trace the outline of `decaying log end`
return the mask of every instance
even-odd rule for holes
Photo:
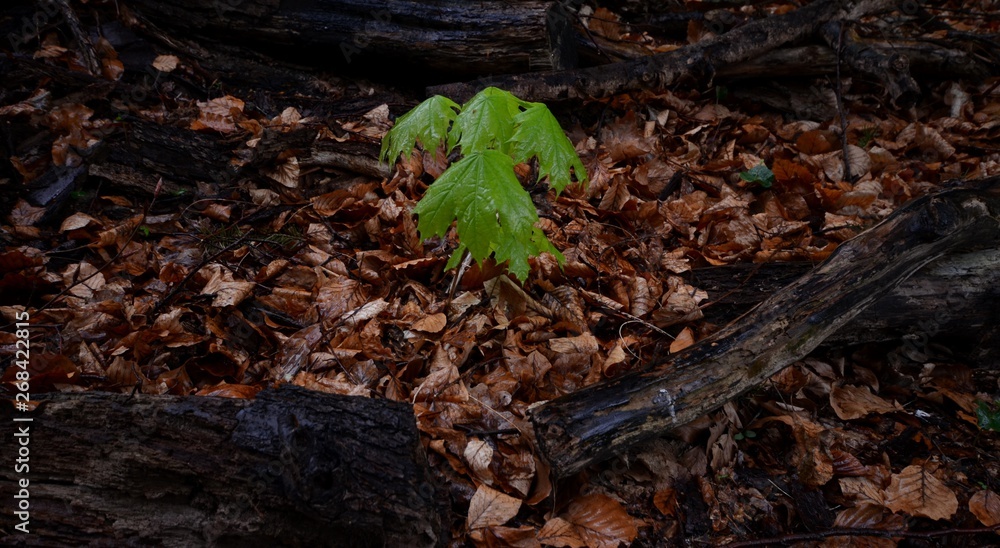
[[[571,475],[591,463],[611,457],[640,442],[665,433],[719,407],[756,386],[791,363],[802,358],[829,337],[929,263],[943,256],[974,248],[1000,248],[1000,177],[994,177],[911,201],[877,225],[845,243],[821,265],[768,298],[750,312],[712,336],[660,364],[650,364],[647,370],[623,376],[534,407],[530,415],[539,448],[557,478]]]

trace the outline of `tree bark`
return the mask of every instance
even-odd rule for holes
[[[429,473],[410,405],[400,403],[318,393],[288,386],[262,392],[254,400],[202,397],[145,396],[98,393],[44,395],[36,412],[13,412],[15,418],[31,417],[31,422],[13,422],[8,405],[2,415],[3,424],[28,428],[30,453],[20,452],[31,468],[26,474],[14,473],[19,448],[5,425],[2,460],[12,465],[0,468],[0,491],[6,494],[5,511],[0,514],[0,544],[42,546],[97,544],[105,545],[222,546],[433,546],[443,540],[442,517],[446,513]],[[28,479],[29,535],[20,534],[14,527],[23,520],[8,509],[19,479]]]
[[[866,309],[824,341],[823,346],[840,346],[879,342],[897,341],[909,337],[931,335],[955,340],[977,341],[981,330],[997,321],[997,312],[989,305],[1000,298],[1000,247],[950,254],[930,263]],[[696,269],[689,275],[689,283],[709,294],[708,305],[702,309],[706,322],[723,325],[738,318],[785,286],[814,269],[810,263],[785,263],[742,264]]]
[[[718,408],[804,356],[924,266],[948,254],[974,246],[1000,247],[1000,177],[985,179],[977,189],[948,191],[909,202],[880,224],[845,243],[821,266],[770,297],[748,314],[683,353],[645,371],[624,376],[542,404],[530,414],[540,448],[556,476],[566,476],[650,438],[657,436]]]
[[[537,101],[604,96],[643,89],[662,90],[688,79],[702,83],[711,81],[717,70],[758,57],[778,47],[814,35],[825,22],[837,19],[854,19],[892,6],[888,0],[865,0],[857,3],[844,0],[819,0],[789,13],[757,20],[717,37],[675,50],[632,61],[591,68],[496,78],[486,82],[449,84],[427,88],[427,95],[445,95],[457,101],[466,100],[487,84],[505,89],[526,100]]]
[[[376,67],[388,78],[396,71],[426,75],[427,71],[468,76],[493,73],[519,73],[534,70],[560,70],[575,66],[575,41],[571,20],[558,4],[550,0],[530,0],[467,2],[460,0],[429,2],[404,0],[388,3],[369,0],[307,0],[293,3],[264,0],[183,0],[172,2],[138,0],[132,4],[140,14],[161,26],[195,33],[203,39],[244,43],[260,51],[283,51],[297,58],[311,58],[322,64],[346,65],[360,72]]]

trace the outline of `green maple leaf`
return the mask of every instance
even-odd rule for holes
[[[529,195],[520,184],[513,172],[514,163],[509,155],[494,149],[473,153],[452,165],[430,187],[413,212],[419,216],[418,229],[425,237],[431,235],[445,236],[453,221],[457,220],[457,231],[461,244],[449,264],[456,264],[462,252],[467,248],[472,257],[480,263],[492,254],[498,262],[508,261],[509,270],[521,280],[526,280],[529,268],[528,257],[551,251],[561,257],[544,235],[534,224],[538,221],[537,213]]]
[[[525,103],[508,92],[493,87],[489,87],[481,91],[461,107],[461,111],[457,117],[453,128],[448,138],[448,148],[449,152],[456,144],[461,144],[463,155],[485,150],[496,149],[507,152],[509,146],[508,142],[514,132],[514,117],[520,113],[520,106]]]
[[[380,153],[380,159],[394,163],[401,153],[408,159],[418,140],[424,149],[433,153],[447,136],[449,128],[458,115],[459,105],[453,101],[443,96],[433,96],[396,120],[394,127],[384,137]]]
[[[479,263],[492,256],[500,263],[506,262],[510,271],[524,281],[529,271],[528,258],[546,252],[553,254],[561,264],[565,259],[535,224],[539,221],[534,204],[514,173],[514,164],[538,157],[539,178],[548,177],[551,186],[559,193],[575,178],[586,184],[586,172],[571,143],[545,104],[525,102],[506,91],[491,87],[483,90],[462,106],[440,95],[430,98],[399,119],[383,140],[380,158],[394,162],[402,152],[407,159],[418,141],[427,150],[435,150],[444,141],[446,153],[460,145],[464,158],[450,166],[429,188],[414,210],[419,217],[418,229],[423,237],[444,236],[456,218],[459,244],[445,269],[456,267],[466,250]]]
[[[548,175],[550,185],[558,194],[571,183],[570,168],[574,172],[578,181],[585,184],[587,179],[586,171],[571,142],[566,136],[558,122],[546,106],[540,103],[529,103],[529,107],[515,116],[514,121],[518,125],[510,141],[515,145],[512,152],[515,162],[525,162],[534,156],[538,156],[539,168],[539,180]]]

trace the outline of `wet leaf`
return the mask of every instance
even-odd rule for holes
[[[470,503],[469,512],[466,523],[469,530],[493,526],[503,525],[515,516],[519,511],[521,504],[520,500],[495,490],[485,485],[480,485]]]

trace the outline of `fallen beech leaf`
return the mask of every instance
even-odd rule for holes
[[[502,525],[514,517],[520,509],[521,501],[515,498],[495,490],[485,485],[480,485],[471,500],[467,521],[467,526],[470,530],[492,526]]]
[[[92,224],[97,226],[101,225],[100,221],[91,216],[81,212],[77,212],[64,219],[60,227],[60,232],[64,232],[84,228]]]
[[[447,316],[443,313],[435,313],[421,318],[413,323],[411,327],[412,330],[430,333],[437,333],[444,329],[447,323]]]
[[[885,490],[886,496],[885,505],[895,512],[901,512],[918,517],[925,517],[931,519],[947,519],[954,515],[958,507],[957,497],[951,489],[922,466],[916,465],[911,465],[902,470],[899,474],[892,474],[890,486]]]
[[[825,431],[822,425],[798,416],[780,415],[757,420],[750,427],[774,421],[781,422],[791,427],[796,441],[795,447],[792,459],[797,468],[801,479],[806,485],[817,486],[824,485],[834,477],[833,460],[822,447],[820,435]]]
[[[297,157],[292,157],[278,164],[271,169],[262,170],[268,177],[286,187],[291,188],[296,188],[299,183],[299,178],[300,172],[299,163]]]
[[[804,166],[795,162],[778,158],[774,161],[772,169],[775,179],[778,183],[788,183],[799,182],[811,184],[816,180],[813,174]]]
[[[585,541],[587,546],[598,548],[616,548],[621,544],[629,545],[638,533],[635,521],[622,507],[620,503],[605,494],[591,494],[576,499],[571,502],[565,515],[566,520],[575,526],[580,537]]]
[[[464,451],[464,456],[471,469],[481,478],[485,479],[491,477],[489,466],[493,457],[493,448],[488,442],[477,439],[473,439],[468,442]]]
[[[168,73],[174,70],[179,64],[179,59],[173,55],[158,55],[152,63],[152,66],[159,71]]]
[[[12,224],[19,225],[29,226],[40,220],[46,211],[45,207],[34,207],[26,201],[22,199],[18,199],[8,218]]]
[[[216,265],[211,265],[205,270],[211,273],[211,267],[216,267],[212,276],[201,291],[202,295],[214,294],[213,306],[218,307],[235,306],[248,297],[256,285],[251,282],[234,280],[232,272]]]
[[[201,396],[220,397],[243,399],[253,399],[262,388],[255,385],[221,383],[217,385],[204,388],[198,391],[195,395]]]
[[[537,533],[536,528],[531,526],[523,526],[518,528],[508,527],[493,527],[490,530],[497,539],[501,541],[503,546],[508,546],[516,548],[532,548],[540,546],[540,542],[536,539]]]
[[[874,528],[883,521],[885,511],[883,506],[869,503],[863,503],[853,507],[844,508],[837,514],[834,525],[843,528]]]
[[[616,162],[645,155],[652,150],[652,146],[647,139],[643,137],[642,133],[638,128],[638,122],[634,113],[631,109],[623,116],[602,129],[600,136],[600,141],[607,149],[612,160]]]
[[[560,354],[577,353],[583,354],[589,356],[595,354],[599,349],[599,345],[597,339],[590,333],[585,333],[576,337],[553,338],[549,342],[549,346],[552,351]]]
[[[980,490],[971,497],[969,503],[969,509],[980,521],[984,526],[991,527],[1000,524],[1000,496],[989,490]]]
[[[199,118],[190,124],[190,129],[195,130],[209,129],[223,133],[229,133],[236,130],[234,116],[242,117],[245,102],[235,97],[226,95],[206,102],[196,102],[199,109]]]
[[[670,346],[670,353],[676,353],[694,344],[695,342],[693,332],[689,327],[685,327],[677,336]]]
[[[544,545],[575,548],[582,548],[588,545],[579,535],[577,528],[571,523],[559,517],[556,517],[548,520],[539,532],[538,537],[539,541]]]
[[[839,418],[843,420],[850,420],[862,418],[872,413],[887,413],[904,410],[896,401],[891,403],[871,393],[867,387],[849,386],[833,387],[830,393],[830,403]]]
[[[803,133],[796,141],[795,146],[801,152],[808,155],[821,154],[829,152],[834,148],[835,143],[837,143],[837,137],[832,131],[815,129]]]
[[[587,25],[590,31],[595,34],[613,40],[620,40],[622,36],[622,26],[617,15],[606,8],[601,7],[596,9],[591,17],[587,19]]]
[[[672,488],[666,488],[655,491],[653,498],[653,505],[664,515],[670,517],[675,517],[677,514],[677,492]]]
[[[117,59],[102,59],[101,62],[102,75],[109,80],[117,81],[124,73],[124,66],[122,62]]]

